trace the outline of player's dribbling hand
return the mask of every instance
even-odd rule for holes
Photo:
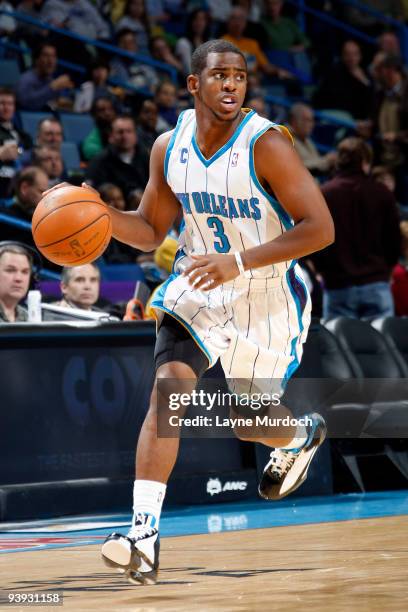
[[[190,255],[195,262],[184,270],[183,275],[189,277],[189,282],[192,288],[207,291],[215,288],[224,283],[234,279],[239,275],[238,267],[234,255],[212,254],[206,255]]]

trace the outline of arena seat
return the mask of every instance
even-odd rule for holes
[[[363,375],[361,368],[356,360],[351,357],[348,351],[344,351],[340,346],[339,342],[334,334],[325,327],[321,326],[318,337],[320,352],[322,359],[322,369],[324,377],[335,378],[345,380],[356,377],[361,378]]]
[[[60,113],[59,116],[63,127],[65,140],[79,145],[88,135],[94,127],[94,123],[93,119],[90,115],[74,113]]]
[[[63,142],[61,145],[61,153],[64,164],[67,170],[77,170],[80,166],[80,158],[77,145],[72,142]]]
[[[401,361],[396,359],[394,352],[390,350],[389,345],[384,336],[367,322],[355,319],[350,319],[342,317],[326,322],[325,326],[334,333],[342,349],[346,352],[356,376],[358,376],[358,370],[360,370],[365,378],[403,378],[408,376],[408,366]],[[356,369],[356,362],[359,367]]]
[[[0,87],[10,87],[14,88],[17,84],[21,76],[20,71],[19,65],[17,61],[12,59],[2,59],[0,62]]]
[[[371,322],[372,326],[374,327],[382,333],[386,340],[397,361],[402,361],[408,367],[408,317],[389,317],[387,318],[378,319]]]

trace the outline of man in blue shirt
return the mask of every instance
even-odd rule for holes
[[[59,98],[66,96],[67,91],[72,89],[74,85],[69,75],[63,74],[55,78],[53,77],[57,67],[57,55],[55,47],[48,43],[43,43],[34,55],[34,68],[27,71],[22,75],[17,88],[17,98],[19,107],[25,110],[38,111],[47,110],[57,107]]]

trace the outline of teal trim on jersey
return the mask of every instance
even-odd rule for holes
[[[168,286],[179,274],[173,273],[162,285],[157,291],[151,303],[151,307],[165,312],[176,319],[183,327],[185,327],[209,361],[209,367],[211,367],[214,363],[210,353],[196,333],[188,323],[181,317],[163,305],[164,297]]]
[[[244,118],[230,138],[211,158],[207,160],[203,155],[197,144],[195,129],[192,138],[192,144],[195,151],[198,157],[203,164],[207,167],[209,166],[220,157],[229,149],[230,149],[242,131],[244,127],[255,113],[255,111],[250,111]]]
[[[296,350],[296,345],[298,340],[304,329],[301,307],[298,297],[290,281],[289,274],[290,270],[297,264],[297,260],[293,260],[289,268],[286,273],[286,280],[292,296],[295,302],[298,318],[299,332],[297,336],[291,340],[291,355],[293,358],[288,367],[282,382],[283,389],[285,389],[288,381],[299,366],[300,362]],[[298,281],[304,288],[307,296],[309,292],[302,279],[297,276],[295,271],[295,276]]]
[[[166,152],[164,162],[164,174],[166,181],[167,179],[169,162],[171,153],[179,130],[180,129],[183,117],[186,111],[182,111],[179,116],[177,123],[166,149]]]
[[[249,161],[250,171],[250,175],[255,185],[265,198],[269,201],[279,218],[282,222],[286,230],[290,229],[294,226],[290,216],[276,199],[271,196],[264,188],[261,184],[256,174],[254,159],[254,147],[257,141],[264,133],[272,128],[274,124],[271,123],[263,128],[253,136],[250,142]]]
[[[186,254],[184,250],[184,249],[180,248],[182,249],[178,249],[175,255],[172,267],[172,274],[174,273],[174,269],[177,261],[181,258],[187,255]]]

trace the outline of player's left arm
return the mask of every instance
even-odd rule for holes
[[[331,244],[334,240],[334,224],[329,210],[319,187],[311,175],[304,166],[288,138],[275,130],[271,130],[265,133],[257,142],[254,147],[255,167],[258,178],[265,188],[272,191],[277,200],[294,221],[294,226],[275,239],[257,247],[248,250],[241,254],[245,269],[262,267],[268,265],[299,258],[320,250]]]
[[[281,205],[294,221],[294,226],[278,237],[264,244],[241,252],[244,269],[254,269],[281,262],[299,258],[324,248],[334,241],[334,224],[326,203],[316,182],[300,160],[289,139],[276,130],[270,130],[260,137],[254,146],[254,160],[257,177],[265,189],[272,192]],[[190,282],[195,288],[211,289],[238,276],[239,272],[234,254],[222,255],[194,256],[195,263],[183,272],[189,276]]]

